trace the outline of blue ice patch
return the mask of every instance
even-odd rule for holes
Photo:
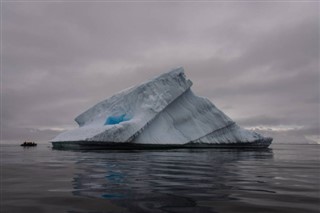
[[[106,120],[104,124],[105,125],[111,125],[118,124],[122,122],[130,120],[127,118],[125,118],[126,114],[123,114],[119,116],[109,116]]]

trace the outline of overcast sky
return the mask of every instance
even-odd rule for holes
[[[291,141],[307,139],[319,140],[319,88],[319,2],[313,2],[230,2],[226,3],[218,2],[112,2],[8,2],[2,2],[2,33],[1,106],[2,110],[1,119],[2,141],[15,141],[34,140],[47,141],[63,130],[78,127],[73,119],[85,110],[120,90],[135,85],[178,66],[184,66],[187,77],[193,81],[193,89],[196,94],[207,97],[218,107],[243,127],[252,128],[260,128],[268,134],[283,133],[299,137]],[[275,141],[286,140],[276,136]]]

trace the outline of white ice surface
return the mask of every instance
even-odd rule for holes
[[[199,138],[196,140],[190,142],[195,143],[206,143],[219,144],[240,143],[247,143],[254,142],[258,140],[262,140],[265,138],[259,134],[255,132],[244,129],[238,126],[238,125],[234,123],[222,128],[214,131],[209,134]]]
[[[158,113],[162,111],[169,104],[191,87],[192,82],[185,77],[183,68],[178,68],[155,78],[145,83],[128,89],[116,94],[109,98],[97,104],[78,116],[75,120],[79,124],[80,128],[62,133],[51,141],[80,141],[78,140],[93,141],[120,142],[129,142],[133,139],[135,135],[142,131],[144,127],[154,119]],[[103,125],[109,116],[118,116],[126,113],[126,117],[130,120],[114,125]]]
[[[151,143],[149,142],[160,144],[184,144],[193,141],[218,129],[220,129],[234,122],[227,116],[213,105],[209,100],[201,97],[195,96],[189,88],[186,92],[169,105],[163,111],[159,113],[154,121],[144,129],[144,131],[133,141],[137,143]]]
[[[174,144],[197,143],[242,143],[253,142],[263,138],[262,136],[254,132],[246,130],[238,126],[234,122],[207,99],[194,95],[190,88],[192,84],[191,80],[186,79],[183,68],[178,68],[157,77],[140,85],[124,90],[97,104],[78,116],[75,120],[79,124],[79,128],[62,133],[52,140],[53,142],[64,141],[87,141],[110,142],[128,142],[144,144]],[[110,116],[120,116],[125,114],[127,121],[112,125],[105,125],[106,119]]]

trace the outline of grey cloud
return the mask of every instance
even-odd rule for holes
[[[263,125],[286,125],[319,126],[319,51],[319,10],[316,3],[217,3],[213,2],[165,3],[156,2],[124,3],[111,2],[79,3],[74,2],[64,3],[9,3],[3,2],[3,89],[0,93],[3,97],[1,122],[5,132],[4,138],[14,139],[17,131],[24,132],[24,137],[34,134],[29,129],[37,129],[76,126],[72,119],[84,110],[118,91],[143,81],[177,66],[184,66],[187,74],[194,83],[193,87],[196,93],[210,98],[216,105],[241,124],[250,126]],[[41,130],[38,138],[48,140],[52,134]]]
[[[201,69],[193,76],[200,82],[204,83],[196,88],[205,96],[209,97],[216,102],[222,105],[233,105],[232,111],[238,110],[248,114],[257,112],[260,115],[251,115],[261,118],[260,123],[265,123],[268,117],[276,117],[278,118],[274,125],[278,124],[297,123],[307,123],[318,124],[319,94],[319,66],[318,61],[319,57],[318,38],[319,34],[318,29],[318,20],[314,19],[310,20],[306,19],[295,25],[289,27],[284,27],[276,32],[272,31],[259,38],[259,42],[249,45],[242,55],[232,60],[226,61],[218,58],[213,58],[193,64],[189,67],[190,70]],[[241,117],[239,114],[235,117]]]
[[[87,3],[39,4],[42,9],[34,13],[34,9],[39,5],[35,3],[17,5],[19,9],[15,10],[11,4],[5,5],[4,12],[4,26],[5,31],[4,36],[6,40],[4,48],[9,56],[17,57],[21,62],[39,65],[50,66],[59,66],[72,63],[86,63],[91,60],[106,60],[131,57],[136,53],[146,49],[154,43],[165,42],[168,38],[176,39],[183,34],[178,32],[178,28],[175,23],[174,14],[170,7],[166,7],[167,14],[163,16],[161,8],[158,4],[152,4],[147,7],[142,7],[138,4],[111,3]],[[6,50],[6,45],[9,46]]]

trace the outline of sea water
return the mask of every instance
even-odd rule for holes
[[[34,147],[24,148],[17,145],[1,145],[1,200],[0,211],[4,213],[27,212],[35,213],[40,212],[98,213],[103,212],[184,212],[290,212],[320,212],[320,176],[319,163],[320,145],[273,144],[269,149],[256,150],[240,149],[189,149],[118,151],[69,151],[53,150],[48,142]]]

